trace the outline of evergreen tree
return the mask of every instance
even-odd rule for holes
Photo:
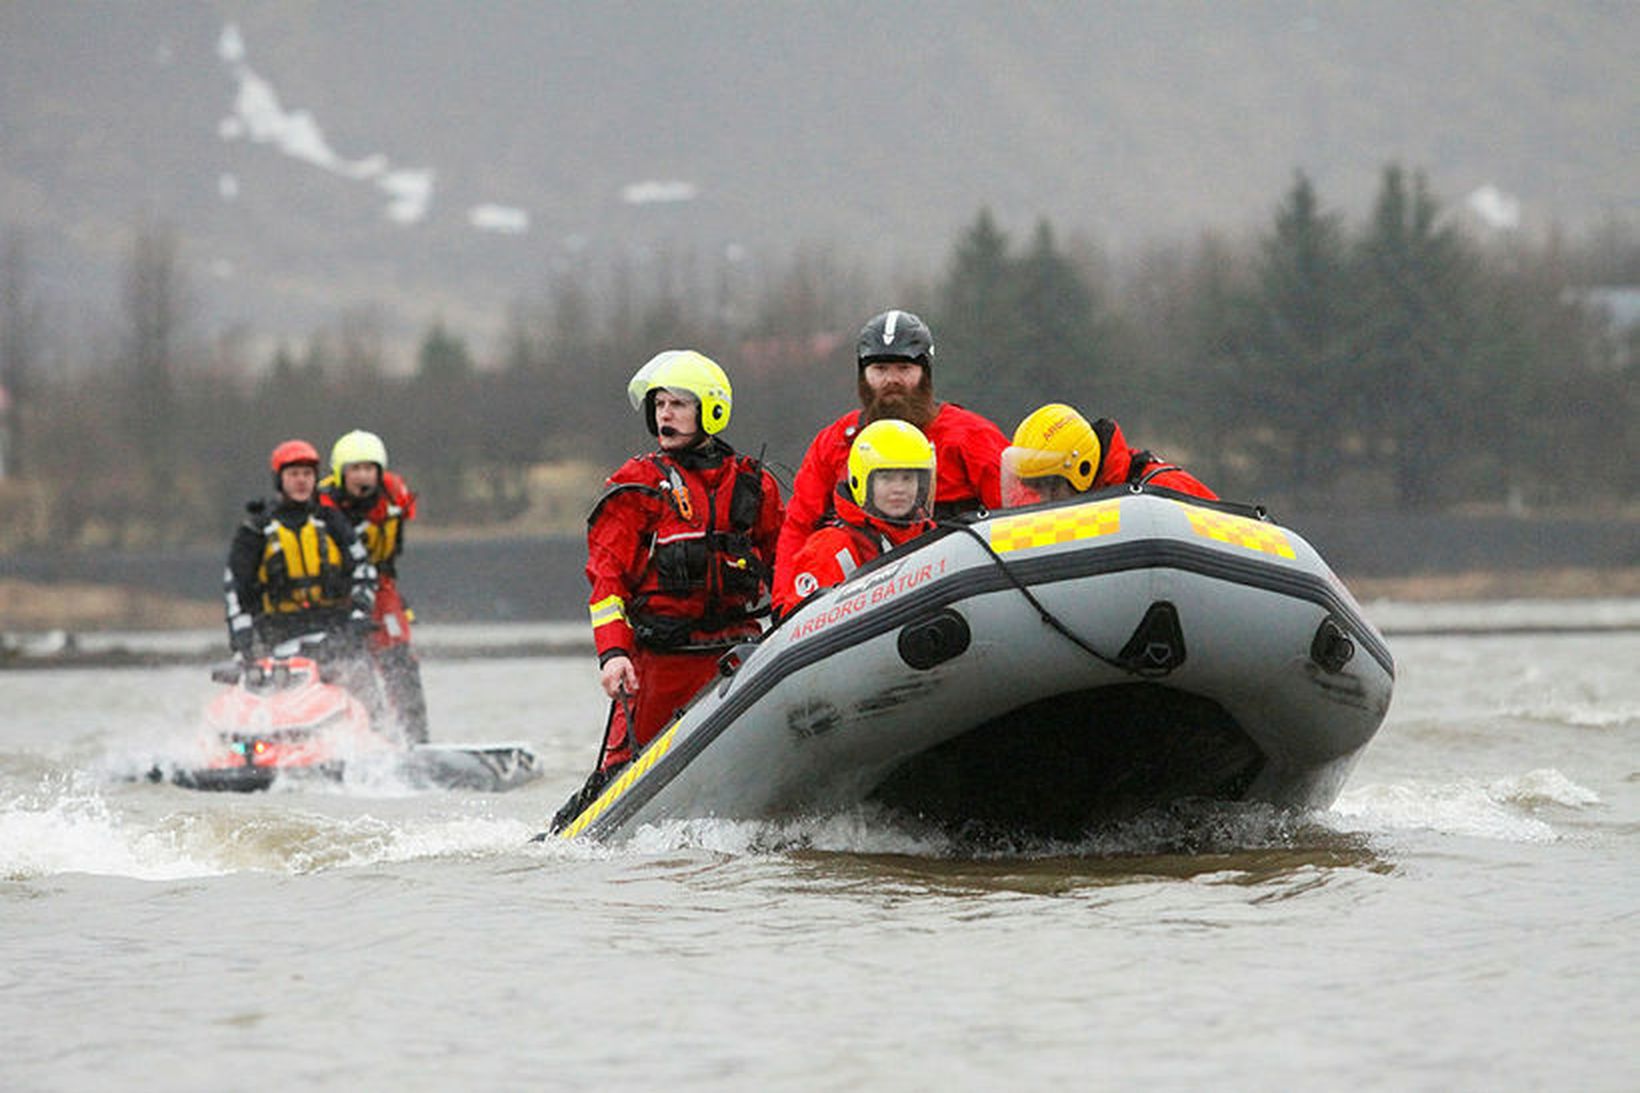
[[[1346,242],[1337,216],[1322,213],[1311,181],[1301,171],[1277,214],[1272,232],[1262,241],[1244,359],[1246,384],[1259,420],[1269,428],[1286,462],[1288,483],[1301,503],[1314,503],[1328,496],[1343,461],[1344,442],[1354,425],[1351,409],[1357,376],[1351,366],[1354,352],[1354,316]]]
[[[1410,184],[1399,166],[1386,167],[1370,226],[1359,245],[1358,256],[1364,314],[1359,377],[1375,419],[1369,423],[1376,455],[1388,467],[1397,503],[1404,508],[1426,508],[1439,501],[1454,462],[1475,434],[1476,419],[1470,412],[1477,390],[1470,368],[1472,326],[1470,309],[1474,280],[1468,256],[1455,230],[1437,224],[1439,209],[1422,174],[1414,174]]]
[[[1007,237],[997,226],[989,209],[982,209],[975,221],[958,242],[941,289],[937,316],[927,316],[935,340],[937,387],[941,394],[961,401],[984,392],[1012,365],[1012,333],[1016,328],[1017,291]]]
[[[1080,403],[1092,395],[1103,363],[1099,319],[1091,289],[1069,260],[1056,248],[1051,227],[1045,220],[1038,222],[1029,249],[1016,264],[1013,281],[1018,303],[1012,314],[1012,331],[1004,337],[1010,356],[990,385],[986,409],[1007,422],[1016,422],[1036,407],[1050,401]]]
[[[411,385],[412,407],[404,423],[411,459],[416,465],[425,495],[438,498],[441,509],[453,515],[467,514],[466,479],[474,451],[485,438],[485,423],[475,414],[473,364],[464,341],[451,333],[440,320],[427,331],[418,350],[416,374]]]

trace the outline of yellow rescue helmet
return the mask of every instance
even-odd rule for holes
[[[330,455],[331,470],[339,483],[342,479],[344,468],[351,463],[376,463],[384,472],[388,466],[388,454],[384,443],[378,435],[364,430],[353,430],[338,438],[333,445]]]
[[[728,425],[732,405],[732,389],[726,374],[715,361],[694,350],[666,350],[654,356],[637,371],[629,382],[628,395],[633,408],[644,413],[647,425],[652,435],[658,435],[652,394],[661,389],[693,396],[699,405],[699,430],[709,435],[715,435]]]
[[[900,420],[886,419],[871,423],[859,432],[852,443],[847,461],[848,487],[853,500],[865,511],[875,516],[906,523],[927,518],[933,509],[936,471],[936,455],[934,446],[916,426]],[[918,476],[917,502],[909,513],[895,516],[882,511],[874,504],[871,479],[874,472],[900,470],[916,472]]]
[[[1076,492],[1087,491],[1094,482],[1101,460],[1101,444],[1091,425],[1079,412],[1067,405],[1052,403],[1041,407],[1026,417],[1015,431],[1012,445],[1003,452],[1003,468],[1022,480],[1055,476],[1065,479]]]

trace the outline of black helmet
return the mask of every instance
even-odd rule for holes
[[[894,309],[880,313],[868,321],[858,334],[857,359],[861,368],[875,361],[888,360],[907,360],[930,366],[935,350],[931,331],[921,318],[908,311]]]

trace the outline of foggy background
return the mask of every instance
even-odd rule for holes
[[[1248,229],[1263,221],[1298,168],[1340,209],[1364,213],[1386,162],[1424,169],[1442,200],[1508,229],[1579,231],[1639,209],[1640,12],[1630,3],[706,3],[192,3],[11,1],[0,7],[0,215],[29,231],[45,291],[68,306],[107,307],[123,249],[141,217],[175,224],[208,321],[299,337],[348,306],[377,305],[395,332],[441,319],[488,334],[509,301],[589,263],[689,255],[757,277],[799,246],[821,247],[877,274],[933,269],[980,207],[990,207],[1003,228],[1024,233],[1039,217],[1120,257],[1161,239]],[[391,174],[415,176],[426,197],[395,210]],[[302,144],[304,127],[336,161],[322,167]]]
[[[936,389],[1011,428],[1031,405],[1060,399],[1121,420],[1133,441],[1179,459],[1225,494],[1313,511],[1475,507],[1507,513],[1633,506],[1639,187],[1640,7],[1627,3],[452,3],[18,3],[0,5],[0,547],[129,547],[224,541],[242,500],[266,489],[266,449],[289,434],[327,445],[349,427],[376,429],[423,496],[424,528],[574,532],[604,472],[648,440],[624,401],[624,379],[657,349],[694,345],[720,360],[737,384],[731,441],[793,467],[814,430],[853,404],[852,336],[866,316],[889,305],[919,309],[937,335]]]

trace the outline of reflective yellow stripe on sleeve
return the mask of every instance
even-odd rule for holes
[[[588,606],[591,624],[594,629],[613,622],[625,620],[624,600],[615,594]]]

